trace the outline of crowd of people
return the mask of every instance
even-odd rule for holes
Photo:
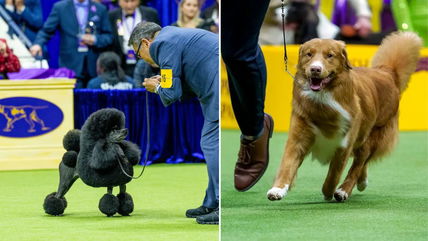
[[[32,55],[38,58],[48,58],[48,52],[47,43],[56,31],[60,32],[59,66],[73,70],[77,80],[76,88],[92,88],[88,84],[90,80],[101,75],[97,69],[97,60],[101,53],[108,51],[114,52],[119,58],[119,66],[134,83],[133,88],[140,88],[142,81],[146,78],[159,74],[159,69],[151,66],[136,57],[132,47],[127,45],[132,29],[140,22],[153,22],[161,25],[157,10],[143,5],[149,1],[131,0],[62,0],[55,3],[47,19],[43,25],[41,0],[0,0],[0,5],[3,5],[14,21],[18,25],[33,44],[30,50]],[[416,32],[422,37],[427,36],[427,30],[425,22],[428,17],[425,12],[419,11],[418,1],[398,0],[383,0],[382,9],[380,13],[381,31],[375,33],[370,22],[373,14],[367,0],[336,0],[332,10],[331,20],[320,10],[320,0],[287,0],[285,4],[285,19],[286,43],[291,44],[301,44],[313,38],[332,38],[355,44],[379,44],[385,35],[395,30],[410,30]],[[178,18],[171,26],[187,28],[198,28],[217,33],[219,32],[219,4],[217,0],[202,11],[201,1],[195,0],[181,0],[178,4]],[[259,34],[259,45],[281,45],[283,41],[282,37],[281,0],[271,0]],[[118,85],[112,88],[128,88],[130,85]],[[75,14],[60,14],[72,9]],[[428,39],[424,39],[425,47]]]
[[[380,12],[373,12],[369,4],[371,0],[335,0],[331,7],[332,11],[331,19],[321,11],[320,7],[322,0],[286,0],[285,13],[285,22],[286,42],[289,44],[301,44],[313,38],[327,38],[341,40],[353,44],[370,44],[379,45],[384,37],[393,31],[399,30],[408,31],[413,31],[423,38],[426,38],[428,29],[425,24],[428,18],[428,12],[424,10],[424,1],[397,0],[382,0]],[[282,24],[282,0],[271,0],[260,32],[259,43],[262,45],[279,45],[283,43],[282,33],[283,29]],[[373,31],[372,19],[375,15],[379,19],[380,25],[379,31]],[[425,39],[425,46],[428,46]]]
[[[0,3],[33,44],[30,49],[32,55],[39,58],[48,58],[48,52],[47,43],[57,30],[60,34],[59,66],[68,68],[74,72],[77,80],[75,88],[118,89],[124,89],[141,88],[142,79],[158,74],[159,70],[138,59],[132,47],[128,45],[129,38],[135,26],[141,22],[152,22],[161,24],[157,10],[147,6],[143,6],[141,0],[124,0],[112,1],[90,0],[63,0],[56,2],[44,23],[43,24],[41,0],[0,0]],[[218,33],[218,1],[214,3],[201,12],[201,6],[198,0],[181,0],[179,4],[177,21],[172,24],[174,26],[188,28],[199,28]],[[71,10],[74,14],[69,14]]]

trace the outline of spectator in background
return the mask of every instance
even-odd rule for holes
[[[40,0],[0,0],[0,4],[4,5],[10,15],[14,21],[21,29],[29,40],[32,42],[35,40],[37,33],[43,24],[41,4],[40,6]]]
[[[314,38],[318,38],[317,27],[319,23],[319,19],[315,7],[311,4],[309,0],[294,0],[289,3],[287,12],[286,17],[286,28],[293,30],[294,34],[294,43],[301,44]]]
[[[310,0],[290,0],[285,7],[286,21],[285,29],[286,35],[286,43],[291,44],[300,44],[317,37],[322,38],[335,38],[340,29],[330,21],[318,8],[319,7],[313,5]],[[260,32],[259,40],[259,44],[264,45],[279,45],[283,44],[281,0],[271,0]]]
[[[130,76],[134,75],[134,71],[137,61],[137,59],[133,50],[130,46],[127,45],[131,33],[134,27],[140,22],[153,22],[160,24],[157,11],[151,7],[140,6],[140,0],[119,0],[119,4],[120,8],[113,10],[109,13],[109,17],[113,32],[113,51],[117,53],[121,57],[122,61],[122,66],[126,74]]]
[[[216,0],[212,5],[208,7],[202,12],[201,17],[207,21],[208,21],[211,19],[214,21],[215,25],[213,25],[210,27],[210,31],[216,33],[220,32],[219,31],[218,25],[219,27],[219,5],[218,0]]]
[[[18,72],[21,68],[19,60],[13,53],[13,51],[8,47],[5,39],[0,39],[0,73],[2,78],[7,79],[8,79],[7,73],[14,72]]]
[[[51,12],[43,27],[38,33],[33,45],[30,50],[33,56],[42,54],[41,46],[47,42],[58,29],[61,37],[60,46],[59,66],[69,68],[75,72],[77,79],[76,88],[85,88],[88,80],[96,76],[96,61],[100,53],[108,46],[112,43],[111,26],[108,17],[106,9],[102,4],[86,0],[63,0],[54,4]]]
[[[200,13],[200,6],[198,0],[182,0],[179,5],[178,16],[178,20],[172,24],[170,25],[174,26],[188,28],[199,28],[211,31],[211,27],[215,26],[215,22],[211,19],[205,20],[199,17]]]
[[[346,43],[359,44],[380,44],[382,40],[387,33],[372,33],[371,17],[372,15],[367,0],[336,0],[334,9],[332,17],[332,22],[340,27],[340,33],[336,37],[336,39],[345,41]]]
[[[105,52],[100,55],[97,61],[97,69],[98,77],[91,79],[88,84],[88,89],[105,89],[103,90],[112,89],[119,89],[123,90],[135,88],[135,85],[133,81],[130,77],[126,76],[124,71],[121,66],[121,59],[116,53],[108,51],[110,52]]]
[[[391,4],[396,25],[399,30],[416,32],[423,40],[423,45],[428,48],[428,6],[427,1],[423,0],[392,0]]]

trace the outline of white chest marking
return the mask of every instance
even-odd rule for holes
[[[348,147],[348,142],[349,136],[347,132],[349,124],[351,120],[350,114],[335,100],[329,92],[322,92],[306,91],[306,90],[301,92],[302,96],[309,98],[318,103],[320,103],[328,106],[334,110],[340,115],[339,122],[339,129],[333,137],[329,138],[325,137],[316,125],[312,125],[315,136],[315,141],[313,146],[311,150],[313,159],[316,159],[322,163],[325,164],[329,163],[334,154],[339,147],[344,148]]]

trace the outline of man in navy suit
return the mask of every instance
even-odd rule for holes
[[[84,88],[89,80],[97,75],[96,68],[96,62],[99,55],[105,47],[109,46],[112,42],[112,35],[111,28],[106,8],[102,4],[88,0],[64,0],[55,3],[50,14],[43,27],[38,33],[33,45],[30,50],[33,55],[41,55],[42,51],[41,46],[46,43],[58,29],[61,37],[60,46],[59,66],[68,68],[74,71],[78,80],[76,86],[78,88]]]
[[[207,165],[209,181],[204,200],[201,207],[187,210],[186,217],[195,218],[199,224],[218,224],[219,220],[219,75],[218,70],[219,64],[218,35],[201,29],[180,28],[168,26],[162,29],[159,25],[150,22],[142,23],[135,27],[130,37],[129,42],[133,47],[137,56],[153,66],[158,66],[161,70],[161,75],[145,79],[143,84],[147,91],[158,94],[163,104],[167,106],[186,97],[197,96],[201,106],[204,118],[204,123],[201,136],[201,146]]]
[[[43,25],[42,12],[40,2],[40,0],[14,0],[16,1],[10,0],[0,0],[0,4],[5,6],[13,20],[19,26],[26,36],[30,41],[34,41],[35,38],[38,31]]]

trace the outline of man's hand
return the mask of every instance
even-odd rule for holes
[[[160,81],[161,77],[159,75],[148,78],[145,78],[143,83],[142,84],[146,89],[148,91],[154,93],[156,92],[156,88],[159,84],[160,86]]]
[[[5,43],[2,41],[0,41],[0,56],[6,57],[8,56],[7,51],[7,47],[6,43]]]
[[[15,7],[18,11],[22,11],[22,10],[25,6],[25,0],[15,0]]]
[[[37,45],[33,45],[30,49],[30,53],[31,51],[32,56],[37,56],[37,55],[41,56],[42,54],[42,49],[40,45],[36,44]]]
[[[358,34],[359,36],[364,38],[368,36],[371,32],[371,28],[372,28],[370,20],[370,17],[360,16],[357,21],[354,27],[358,32]]]
[[[95,39],[94,35],[90,34],[85,34],[83,35],[82,36],[81,41],[85,44],[90,46],[94,45]]]

